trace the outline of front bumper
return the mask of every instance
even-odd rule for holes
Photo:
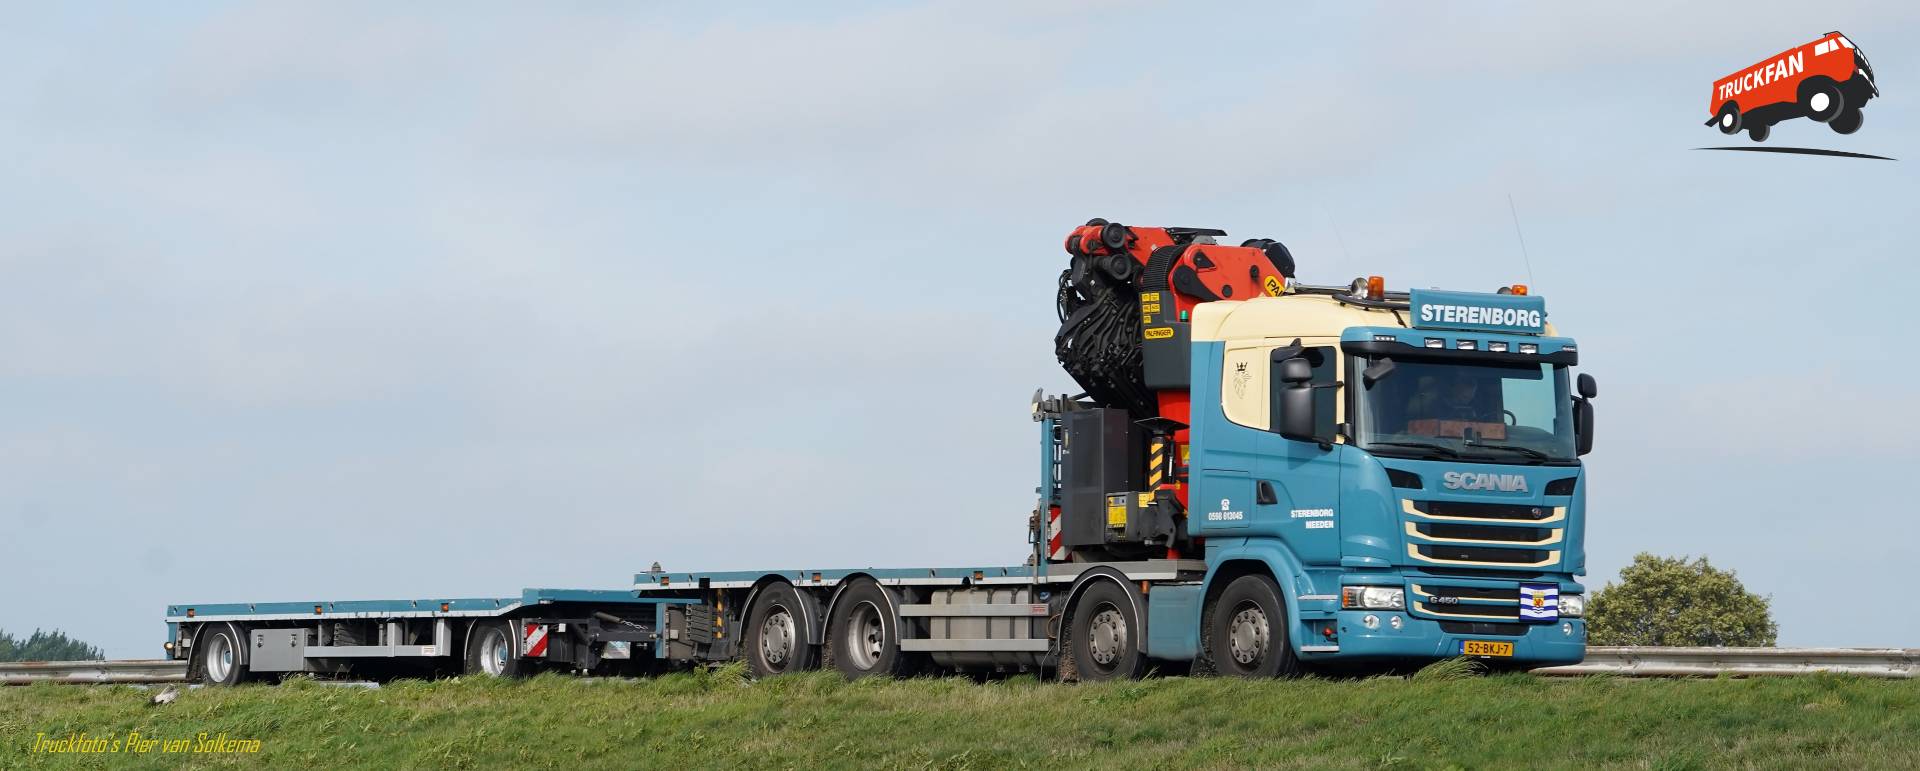
[[[1336,646],[1332,644],[1312,646],[1300,654],[1303,661],[1337,661],[1379,659],[1442,659],[1460,656],[1463,642],[1469,640],[1513,642],[1514,656],[1486,660],[1507,661],[1532,666],[1547,666],[1578,663],[1584,658],[1587,631],[1583,619],[1562,619],[1552,623],[1528,624],[1521,635],[1455,634],[1442,630],[1441,622],[1394,611],[1341,610],[1336,613],[1337,651],[1323,650]],[[1379,618],[1378,629],[1368,629],[1361,621],[1367,614]],[[1400,618],[1400,627],[1396,629],[1390,620],[1395,617]]]

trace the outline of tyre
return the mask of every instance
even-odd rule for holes
[[[1755,142],[1762,142],[1766,140],[1770,134],[1770,126],[1767,124],[1755,124],[1748,127],[1748,133],[1751,140]]]
[[[1855,133],[1863,125],[1864,115],[1860,109],[1850,109],[1837,116],[1832,120],[1828,122],[1828,126],[1834,131],[1843,135]]]
[[[517,634],[517,623],[507,620],[488,620],[475,623],[469,633],[466,649],[464,672],[469,675],[510,678],[522,676],[526,663],[516,655],[515,638]]]
[[[756,599],[749,613],[745,630],[744,653],[750,672],[756,677],[765,677],[789,672],[811,670],[816,662],[817,649],[807,643],[806,614],[797,591],[789,584],[780,583],[767,586]]]
[[[870,676],[899,677],[909,672],[908,655],[900,650],[898,621],[894,616],[894,606],[885,589],[876,583],[862,580],[848,587],[837,600],[828,623],[828,643],[832,648],[832,664],[850,680]]]
[[[248,679],[248,674],[240,652],[244,649],[245,641],[236,628],[227,624],[217,624],[206,629],[197,642],[194,669],[200,682],[213,686],[231,686],[240,684]]]
[[[1722,134],[1729,135],[1737,134],[1742,129],[1742,117],[1737,104],[1729,100],[1721,109],[1717,115],[1715,125]]]
[[[1267,678],[1293,676],[1300,672],[1299,662],[1290,645],[1285,609],[1277,584],[1266,575],[1245,575],[1233,580],[1216,599],[1207,617],[1203,655],[1207,656],[1216,673],[1244,678]]]
[[[1815,121],[1825,123],[1845,112],[1846,99],[1840,86],[1828,77],[1815,77],[1804,81],[1799,88],[1799,104],[1806,112],[1809,118]]]
[[[1138,618],[1135,600],[1126,589],[1111,581],[1098,580],[1083,592],[1073,606],[1070,634],[1070,647],[1079,680],[1089,682],[1137,679],[1145,672],[1145,656],[1139,651],[1139,636],[1144,629]]]

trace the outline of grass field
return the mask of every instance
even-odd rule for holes
[[[191,690],[170,705],[151,706],[150,692],[127,687],[37,686],[0,688],[0,766],[37,768],[183,766],[540,768],[733,767],[770,768],[1153,768],[1175,767],[1416,768],[1803,768],[1920,767],[1920,682],[1830,677],[1690,680],[1554,679],[1515,674],[1458,678],[1431,671],[1411,679],[1243,681],[1177,678],[1099,685],[1053,685],[1025,677],[981,684],[962,679],[845,682],[828,672],[748,682],[732,669],[639,680],[578,680],[553,675],[520,681],[399,681],[378,689],[334,687],[297,679],[284,685]],[[191,739],[199,734],[260,741],[258,753],[167,754],[159,744],[142,754],[53,754],[33,751],[36,742],[79,734],[124,742],[129,732],[160,740]]]

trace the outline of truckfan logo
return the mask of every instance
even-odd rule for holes
[[[1730,136],[1745,131],[1753,142],[1766,142],[1774,125],[1796,118],[1807,118],[1845,136],[1863,127],[1865,106],[1880,95],[1872,66],[1864,54],[1849,37],[1835,30],[1807,43],[1759,61],[1714,82],[1708,106],[1709,119],[1705,123]],[[1717,147],[1696,149],[1761,151],[1885,159],[1880,156],[1810,148],[1768,147]]]

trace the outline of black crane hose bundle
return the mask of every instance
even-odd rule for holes
[[[1076,254],[1057,282],[1057,308],[1061,326],[1055,338],[1056,355],[1065,370],[1097,405],[1127,409],[1136,418],[1150,417],[1157,411],[1152,392],[1144,384],[1142,362],[1142,327],[1138,290],[1131,279],[1138,265],[1124,255],[1090,256]]]

